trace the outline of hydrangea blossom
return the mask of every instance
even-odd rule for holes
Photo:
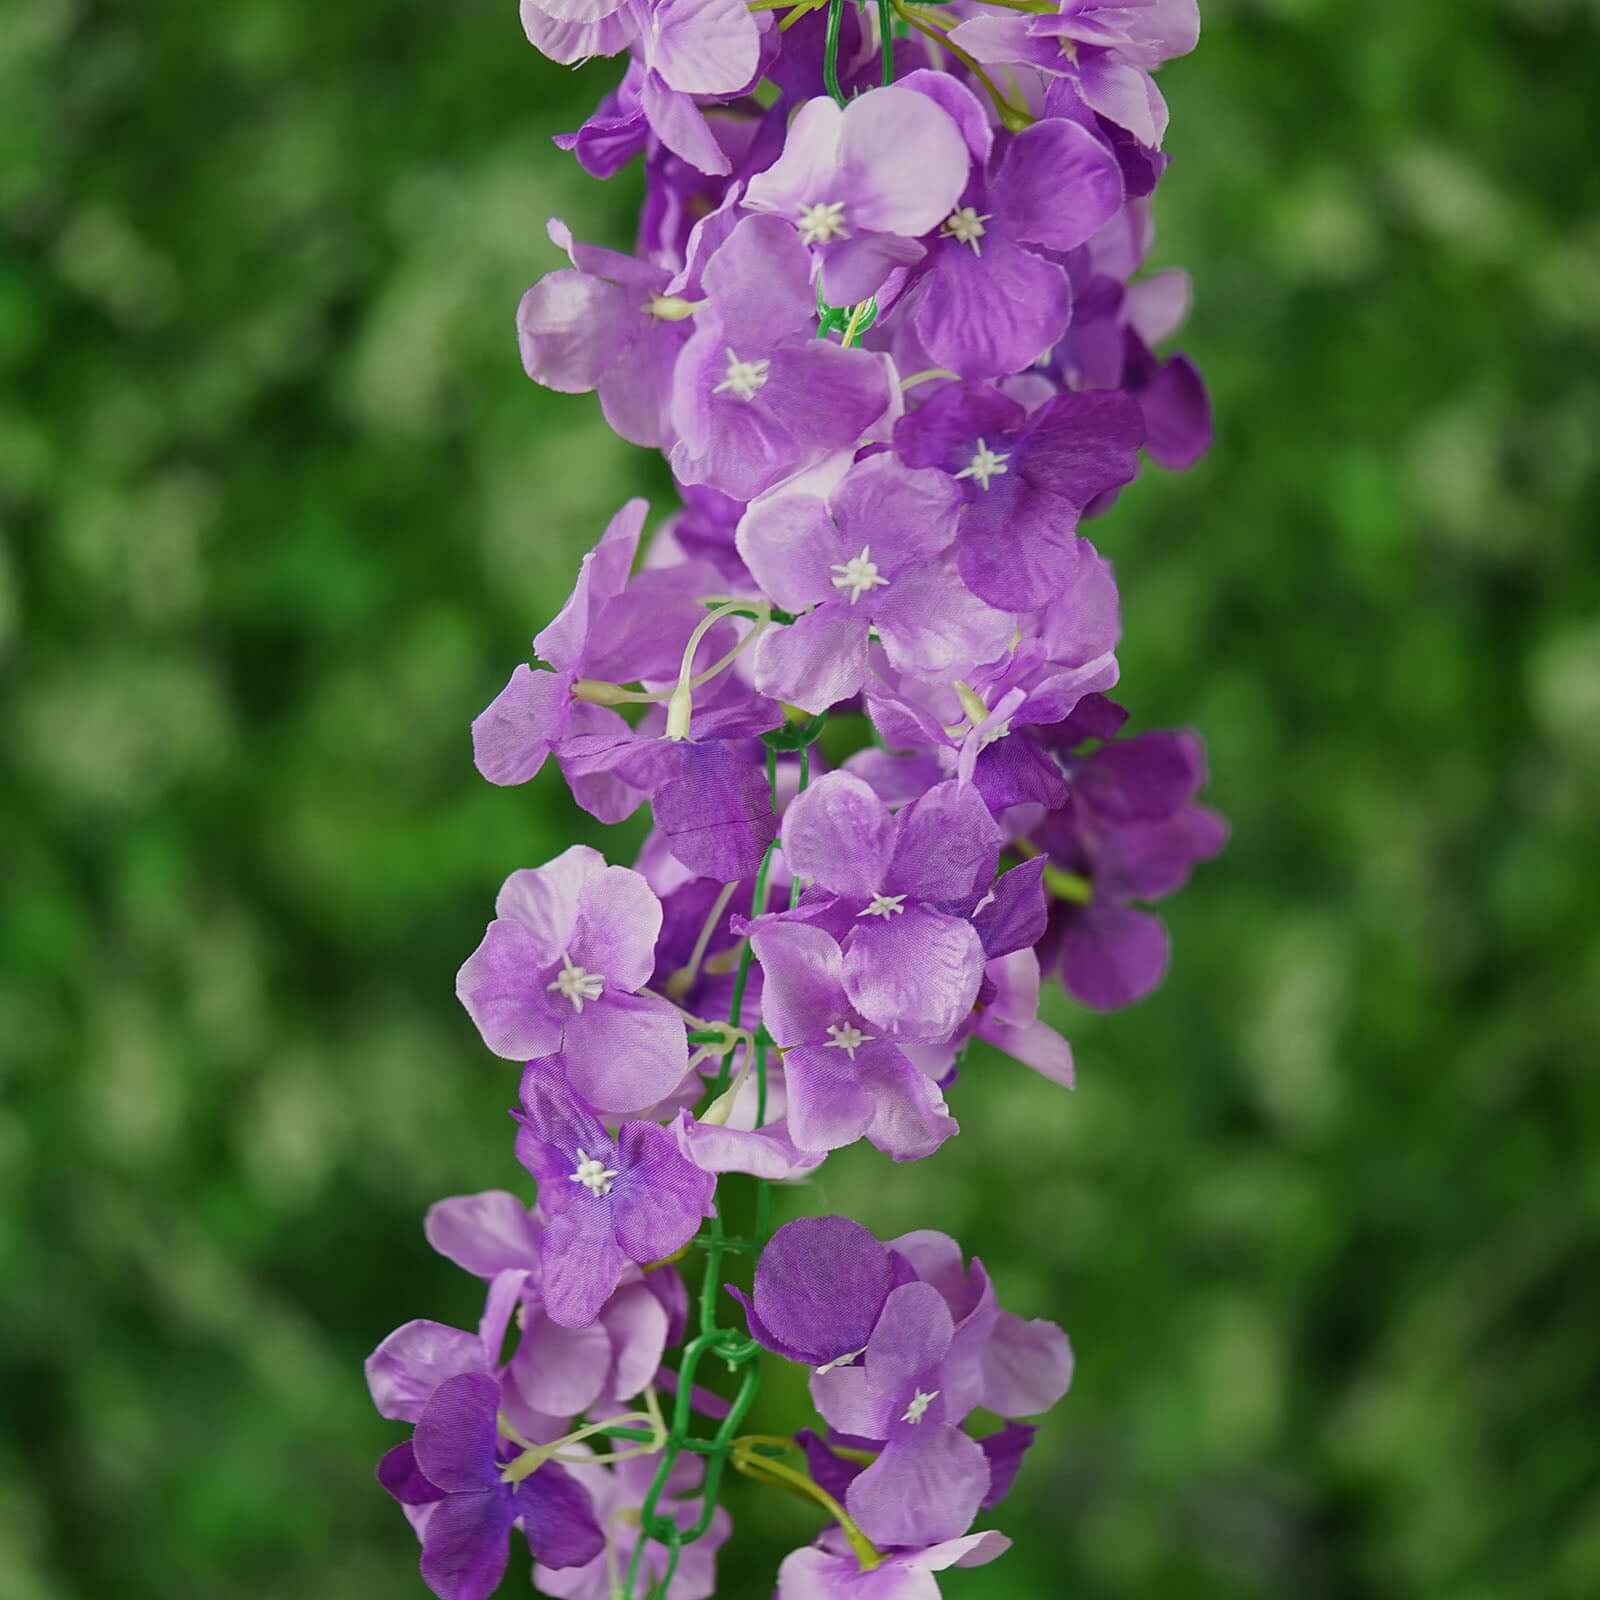
[[[496,786],[525,784],[553,758],[575,802],[603,825],[650,806],[652,827],[631,867],[583,844],[508,876],[456,989],[487,1050],[522,1069],[498,1187],[441,1200],[427,1213],[426,1240],[482,1285],[477,1330],[414,1318],[381,1340],[365,1369],[378,1412],[413,1428],[377,1470],[420,1540],[422,1577],[441,1600],[487,1600],[522,1530],[537,1591],[569,1600],[706,1600],[731,1523],[718,1498],[729,1471],[809,1500],[820,1531],[777,1569],[777,1600],[937,1600],[941,1575],[997,1559],[1008,1542],[994,1527],[1041,1424],[1072,1384],[1073,1349],[1061,1327],[1008,1309],[982,1261],[932,1226],[886,1241],[847,1216],[773,1217],[836,1151],[863,1140],[897,1162],[933,1155],[985,1107],[989,1051],[1012,1056],[1061,1089],[1077,1079],[1048,984],[1099,1010],[1148,994],[1170,959],[1165,927],[1149,910],[1222,846],[1226,825],[1199,801],[1206,765],[1197,735],[1150,730],[1120,737],[1121,562],[1114,525],[1098,547],[1087,535],[1149,460],[1182,471],[1210,444],[1210,404],[1194,362],[1168,346],[1190,307],[1184,274],[1147,271],[1167,112],[1151,73],[1196,43],[1194,0],[1062,0],[1052,9],[973,0],[907,39],[843,0],[753,8],[735,0],[521,0],[526,36],[555,61],[624,56],[619,79],[581,127],[555,141],[596,178],[642,163],[644,196],[634,250],[604,248],[547,225],[567,263],[533,282],[516,310],[517,345],[529,379],[563,393],[593,392],[618,435],[666,457],[681,499],[645,543],[646,503],[629,500],[582,561],[571,593],[471,726],[475,765]],[[817,1422],[781,1438],[749,1430],[757,1383],[772,1358],[803,1364]],[[724,1281],[736,1259],[753,1268],[749,1292]]]

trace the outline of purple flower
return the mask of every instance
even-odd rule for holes
[[[564,394],[598,391],[605,420],[621,437],[644,447],[662,447],[671,439],[668,418],[673,367],[689,335],[689,304],[671,289],[671,274],[649,262],[574,240],[564,224],[554,221],[548,226],[553,241],[571,256],[573,267],[547,274],[524,293],[516,313],[517,334],[524,368],[530,379]]]
[[[816,890],[789,919],[822,920],[844,946],[843,984],[851,1003],[873,1026],[912,1038],[937,1040],[952,1035],[970,1013],[981,980],[984,956],[981,938],[966,915],[993,879],[1002,837],[976,789],[952,780],[938,785],[894,815],[862,779],[843,772],[825,775],[790,805],[782,824],[783,849],[792,874],[812,881]]]
[[[866,675],[869,638],[874,629],[895,667],[921,677],[947,681],[1005,653],[1015,620],[974,597],[943,558],[955,537],[961,495],[956,484],[942,472],[908,470],[888,454],[877,454],[852,467],[826,501],[808,493],[773,496],[749,508],[737,530],[738,551],[765,594],[786,610],[805,613],[788,627],[770,630],[756,647],[755,680],[761,692],[816,713],[860,691]]]
[[[534,1212],[504,1190],[440,1200],[428,1212],[424,1230],[431,1246],[464,1269],[493,1282],[510,1273],[519,1277],[518,1347],[507,1369],[510,1389],[531,1411],[555,1418],[573,1417],[600,1403],[626,1401],[641,1392],[655,1377],[668,1341],[674,1267],[663,1267],[644,1278],[628,1270],[593,1322],[581,1328],[565,1327],[547,1315],[539,1289],[541,1239],[545,1228]]]
[[[513,872],[496,898],[496,918],[457,975],[457,994],[492,1052],[522,1062],[563,1052],[567,1074],[584,1098],[603,1111],[624,1112],[647,1108],[671,1093],[687,1071],[687,1047],[681,1018],[669,1001],[642,991],[652,972],[662,909],[645,880],[630,869],[607,865],[597,850],[575,845],[543,867]]]
[[[947,690],[895,674],[886,661],[878,661],[867,686],[867,709],[886,744],[895,749],[926,745],[941,753],[946,766],[973,785],[993,814],[1024,803],[1054,808],[1065,800],[1066,781],[1049,740],[1049,731],[1070,716],[1081,699],[1115,685],[1119,668],[1110,647],[1114,635],[1102,621],[1084,635],[1105,648],[1101,653],[1070,666],[1051,659],[1047,641],[1037,638],[1023,641],[1011,656]],[[1077,594],[1110,581],[1098,557],[1085,556],[1066,594]]]
[[[751,1335],[767,1349],[822,1372],[848,1365],[863,1354],[889,1295],[901,1277],[889,1249],[857,1222],[837,1215],[797,1219],[777,1229],[757,1260],[752,1298],[730,1284],[728,1291],[744,1306]]]
[[[824,96],[805,103],[790,123],[782,156],[747,184],[745,205],[784,217],[819,258],[823,297],[834,305],[851,305],[878,291],[891,271],[920,261],[925,251],[915,240],[945,219],[966,185],[969,156],[960,128],[932,99],[900,86],[871,89],[842,108]]]
[[[876,1460],[850,1484],[845,1506],[869,1538],[879,1545],[923,1545],[961,1536],[971,1524],[990,1486],[990,1467],[983,1448],[958,1426],[971,1406],[971,1384],[965,1381],[970,1356],[955,1346],[956,1325],[944,1296],[930,1284],[912,1281],[892,1290],[872,1331],[861,1365],[839,1366],[810,1378],[813,1399],[832,1428],[860,1439],[884,1441]]]
[[[1103,142],[1076,122],[1055,118],[1039,121],[1005,142],[987,177],[977,176],[929,243],[929,257],[915,298],[914,326],[932,362],[970,379],[1020,372],[1056,345],[1068,328],[1073,304],[1069,275],[1049,254],[1076,249],[1113,216],[1123,204],[1123,182],[1116,158]]]
[[[537,1562],[533,1580],[539,1592],[563,1600],[613,1600],[614,1574],[628,1571],[639,1532],[638,1512],[645,1500],[658,1464],[655,1457],[639,1457],[612,1466],[572,1464],[569,1474],[590,1492],[598,1521],[611,1531],[611,1551],[582,1567],[554,1571]],[[709,1600],[716,1588],[716,1554],[732,1532],[731,1518],[725,1508],[717,1508],[703,1537],[683,1545],[671,1583],[664,1591],[665,1600]],[[701,1513],[700,1489],[704,1475],[703,1463],[691,1454],[676,1461],[655,1509],[686,1532],[696,1524]],[[668,1552],[662,1544],[648,1539],[642,1560],[639,1593],[652,1593],[665,1573]]]
[[[1159,147],[1167,126],[1167,107],[1150,73],[1164,61],[1192,50],[1199,35],[1197,0],[1065,0],[1057,12],[1041,15],[983,15],[963,21],[950,35],[951,43],[986,65],[1026,65],[1065,80],[1087,108],[1132,133],[1145,147]]]
[[[1217,855],[1226,839],[1227,825],[1215,812],[1191,802],[1205,782],[1204,751],[1198,736],[1187,732],[1153,732],[1104,745],[1085,758],[1067,762],[1070,795],[1066,806],[1036,830],[1035,838],[1054,866],[1088,879],[1093,893],[1087,904],[1059,903],[1039,955],[1046,970],[1058,970],[1070,993],[1094,1010],[1114,1010],[1140,1000],[1160,983],[1169,961],[1169,938],[1161,919],[1128,903],[1161,899],[1181,888],[1196,863]]]
[[[738,93],[752,81],[759,63],[761,25],[739,0],[520,0],[521,20],[530,42],[550,59],[572,66],[596,55],[614,55],[636,44],[642,50],[647,70],[662,90],[691,95],[724,95]]]
[[[932,1574],[953,1567],[978,1567],[998,1559],[1012,1544],[1005,1535],[991,1530],[890,1553],[879,1567],[864,1571],[843,1537],[833,1529],[811,1546],[793,1552],[784,1560],[779,1573],[777,1600],[939,1600],[940,1590]]]
[[[1077,522],[1091,501],[1134,478],[1144,429],[1137,405],[1121,394],[1091,393],[1059,395],[1030,416],[1018,402],[984,384],[948,384],[894,426],[894,446],[907,466],[942,467],[965,483],[968,501],[958,532],[958,567],[969,589],[993,605],[1021,611],[1037,611],[1071,580],[1078,555]]]
[[[741,221],[705,268],[704,287],[708,304],[696,314],[694,334],[678,360],[671,420],[679,437],[670,455],[674,475],[684,484],[708,484],[738,499],[750,501],[790,476],[813,467],[837,449],[852,448],[887,413],[893,397],[888,359],[860,349],[847,349],[814,337],[816,306],[808,252],[789,223],[772,216],[750,216]]]
[[[535,777],[552,751],[558,755],[576,799],[604,822],[621,821],[645,799],[645,789],[618,780],[610,768],[592,761],[591,750],[621,745],[630,750],[635,733],[615,710],[574,698],[574,691],[584,678],[608,683],[675,679],[688,638],[706,614],[695,596],[708,583],[715,586],[716,574],[691,562],[671,570],[648,570],[629,578],[648,506],[642,499],[634,499],[618,512],[595,547],[584,558],[573,590],[558,616],[533,640],[536,652],[555,669],[547,673],[519,664],[504,688],[472,724],[474,758],[479,772],[493,784],[516,785]]]
[[[852,1005],[845,986],[844,955],[836,939],[822,928],[773,920],[751,932],[751,945],[763,971],[762,1015],[767,1028],[783,1050],[790,1136],[799,1149],[813,1151],[841,1148],[862,1137],[896,1159],[915,1159],[929,1154],[958,1129],[936,1084],[919,1071],[896,1045]]]
[[[530,1060],[522,1078],[517,1157],[540,1182],[540,1209],[548,1220],[539,1247],[544,1306],[553,1320],[567,1328],[580,1328],[596,1320],[630,1261],[641,1265],[670,1256],[693,1237],[703,1216],[709,1215],[715,1180],[684,1158],[669,1131],[651,1122],[625,1122],[613,1138],[590,1108],[575,1096],[559,1059]]]
[[[945,1365],[948,1394],[962,1410],[980,1406],[1005,1418],[1039,1415],[1051,1409],[1070,1388],[1074,1365],[1070,1342],[1062,1329],[1045,1319],[1025,1320],[996,1306],[987,1274],[976,1257],[966,1266],[958,1243],[936,1230],[918,1230],[890,1241],[888,1247],[909,1264],[919,1279],[939,1292],[952,1316],[952,1346]]]
[[[559,1465],[548,1461],[517,1483],[506,1482],[501,1471],[517,1451],[498,1436],[499,1385],[486,1374],[466,1372],[442,1382],[422,1410],[412,1439],[386,1453],[376,1472],[382,1486],[407,1508],[421,1508],[421,1574],[439,1600],[487,1600],[499,1583],[509,1559],[509,1535],[519,1521],[537,1560],[554,1569],[585,1565],[602,1552],[605,1542],[586,1491]]]

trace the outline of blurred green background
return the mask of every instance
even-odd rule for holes
[[[398,1430],[371,1414],[359,1362],[402,1319],[471,1320],[478,1289],[424,1247],[419,1218],[437,1195],[518,1183],[504,1119],[514,1077],[481,1049],[451,990],[505,872],[603,832],[569,807],[553,768],[528,790],[495,791],[472,772],[466,727],[565,592],[577,557],[628,492],[667,501],[658,464],[608,435],[591,399],[547,396],[521,376],[511,330],[519,291],[556,263],[544,219],[626,246],[636,180],[594,185],[547,144],[616,78],[615,63],[566,74],[526,47],[509,0],[0,1],[0,1598],[420,1597],[412,1537],[369,1473]],[[1070,1097],[998,1057],[974,1062],[954,1097],[964,1137],[912,1170],[854,1151],[792,1207],[849,1209],[882,1233],[934,1224],[979,1249],[1013,1307],[1067,1323],[1080,1368],[1002,1519],[1018,1548],[994,1568],[949,1579],[952,1597],[1581,1596],[1600,1594],[1600,560],[1600,112],[1600,8],[1591,0],[1209,0],[1200,52],[1163,74],[1174,113],[1158,258],[1194,269],[1199,303],[1185,342],[1213,383],[1221,434],[1199,471],[1144,481],[1095,532],[1118,566],[1128,619],[1123,692],[1139,724],[1198,724],[1234,842],[1172,907],[1177,962],[1154,1000],[1105,1020],[1055,1008],[1077,1045],[1081,1087]],[[816,1523],[740,1485],[722,1594],[765,1597],[778,1558]],[[758,1419],[792,1425],[792,1383]],[[638,828],[604,841],[626,860]]]

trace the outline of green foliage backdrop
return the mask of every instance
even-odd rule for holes
[[[564,592],[577,556],[628,492],[666,493],[657,466],[607,433],[591,400],[544,395],[520,375],[510,321],[521,288],[555,263],[544,218],[626,245],[634,183],[590,184],[545,141],[596,99],[616,67],[563,74],[525,47],[510,0],[0,1],[0,1594],[11,1600],[420,1596],[410,1535],[369,1474],[395,1430],[369,1412],[359,1361],[403,1318],[471,1319],[476,1289],[424,1248],[420,1213],[438,1195],[517,1183],[504,1114],[514,1079],[482,1051],[450,987],[505,872],[600,831],[567,804],[552,770],[528,790],[494,791],[472,773],[465,728]],[[1222,432],[1201,470],[1142,483],[1097,530],[1125,589],[1125,695],[1140,722],[1200,725],[1235,840],[1175,906],[1176,968],[1156,999],[1109,1020],[1057,1010],[1078,1045],[1081,1086],[1070,1098],[1000,1058],[975,1059],[953,1098],[965,1136],[914,1170],[853,1154],[795,1205],[849,1209],[883,1232],[934,1224],[975,1243],[1014,1306],[1070,1326],[1080,1370],[1007,1511],[1016,1552],[947,1586],[952,1597],[1585,1596],[1600,1593],[1600,847],[1600,166],[1600,10],[1589,0],[1209,0],[1201,51],[1167,70],[1176,161],[1161,198],[1159,259],[1191,265],[1200,294],[1186,342],[1213,382]],[[815,1524],[741,1487],[723,1594],[764,1597],[778,1556]],[[796,1420],[793,1382],[762,1401],[771,1426]]]

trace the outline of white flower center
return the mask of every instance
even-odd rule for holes
[[[942,224],[941,233],[959,243],[970,245],[975,255],[981,255],[981,249],[978,242],[986,232],[983,224],[992,218],[992,214],[980,214],[971,206],[957,208]]]
[[[567,952],[562,952],[562,967],[553,981],[547,984],[547,991],[555,991],[570,1002],[577,1013],[581,1014],[585,1001],[594,1001],[600,999],[605,981],[603,975],[588,972],[581,967],[573,964]]]
[[[797,225],[801,242],[806,245],[825,244],[836,238],[850,238],[843,220],[843,202],[828,203],[819,202],[801,206]]]
[[[983,490],[988,490],[991,477],[1008,474],[1009,453],[998,453],[991,450],[981,437],[977,442],[977,448],[968,466],[954,475],[958,479],[974,478]]]
[[[578,1164],[576,1170],[569,1175],[569,1181],[584,1186],[594,1197],[601,1197],[609,1194],[619,1173],[617,1169],[607,1169],[602,1161],[589,1157],[581,1147],[577,1149]]]
[[[819,1375],[824,1375],[837,1367],[844,1367],[853,1364],[866,1351],[862,1349],[849,1352],[813,1369]]]
[[[828,1026],[827,1031],[829,1036],[824,1048],[841,1048],[853,1062],[857,1049],[867,1042],[873,1042],[876,1037],[864,1035],[855,1025],[847,1023]]]
[[[769,360],[741,361],[731,348],[726,348],[727,363],[723,380],[714,387],[713,394],[729,392],[742,401],[751,401],[768,380]]]
[[[925,1392],[918,1389],[900,1419],[903,1423],[917,1424],[923,1419],[929,1407],[938,1396],[940,1391]]]
[[[865,545],[859,555],[841,563],[831,564],[833,586],[840,590],[850,590],[850,604],[855,604],[863,593],[879,587],[888,586],[889,580],[881,576],[878,568],[869,555],[869,546]]]
[[[879,893],[874,895],[868,906],[858,913],[858,917],[881,917],[887,921],[895,914],[905,914],[903,902],[907,895],[887,895]]]

